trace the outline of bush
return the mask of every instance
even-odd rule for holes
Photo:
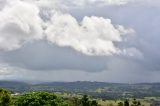
[[[21,96],[17,98],[16,103],[15,101],[15,106],[68,106],[68,104],[63,101],[63,100],[59,98],[55,95],[53,93],[41,92],[36,92],[34,93],[29,93]]]
[[[8,106],[12,105],[12,100],[10,92],[6,90],[2,89],[0,89],[0,106]]]

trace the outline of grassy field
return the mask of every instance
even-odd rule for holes
[[[102,106],[118,106],[119,101],[120,102],[124,103],[124,101],[120,100],[108,100],[96,99],[94,100],[98,101],[98,103]],[[160,97],[146,97],[143,99],[136,99],[136,100],[141,102],[142,105],[146,106],[150,106],[150,104],[154,101],[160,101]],[[64,98],[70,98],[75,97],[79,98],[79,99],[83,97],[83,95],[74,93],[70,94],[72,93],[69,93],[65,92],[67,93],[62,92],[64,93],[58,92],[56,92],[56,96],[57,95]],[[131,103],[132,105],[133,98],[129,98],[130,105]],[[91,101],[92,100],[95,99],[90,97]]]
[[[99,102],[98,103],[102,106],[118,106],[118,103],[121,102],[123,103],[125,101],[119,100],[105,100],[105,101],[101,99],[97,99],[95,100]],[[137,101],[140,101],[142,105],[146,106],[150,106],[152,100],[156,100],[159,101],[160,99],[160,97],[146,97],[143,99],[137,99]],[[57,92],[56,94],[60,96],[61,97],[65,98],[69,98],[73,97],[82,98],[82,95],[75,94],[65,93]],[[132,103],[133,98],[130,98],[129,101],[131,105]]]
[[[111,100],[101,101],[103,100],[98,100],[98,103],[102,106],[118,106],[119,101],[120,102],[124,102],[120,100],[115,101]],[[142,105],[146,106],[150,106],[150,103],[144,100],[140,100],[139,98],[139,102],[140,101]],[[130,101],[130,104],[132,104],[132,101]]]

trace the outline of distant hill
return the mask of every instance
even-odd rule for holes
[[[7,89],[11,91],[18,92],[22,92],[26,91],[30,89],[31,85],[23,82],[11,81],[0,81],[0,87],[3,88]]]
[[[157,96],[155,97],[160,97],[160,83],[149,83],[131,84],[114,83],[98,82],[86,82],[88,81],[80,82],[82,81],[74,82],[50,82],[35,84],[30,84],[22,82],[10,81],[0,81],[0,87],[2,88],[6,88],[14,92],[24,92],[35,91],[39,91],[58,92],[67,92],[72,93],[87,94],[95,98],[115,99],[118,98],[126,98],[131,97],[131,98],[135,97],[137,98],[150,97]]]
[[[86,82],[77,81],[79,82],[56,82],[44,83],[33,85],[36,86],[44,86],[56,88],[58,90],[59,88],[59,90],[63,89],[67,90],[78,91],[76,90],[80,91],[84,91],[95,90],[98,88],[103,88],[107,86],[110,86],[117,85],[119,84],[111,83],[97,82],[90,82],[84,81]]]

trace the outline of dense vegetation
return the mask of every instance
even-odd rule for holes
[[[8,91],[4,89],[0,89],[0,106],[101,106],[98,102],[97,100],[91,99],[86,95],[82,96],[81,98],[73,97],[67,98],[63,98],[58,96],[53,93],[43,92],[35,92],[27,93],[20,95],[15,96],[11,96],[11,93]],[[136,99],[133,100],[131,105],[130,104],[128,100],[127,99],[123,102],[117,102],[119,103],[115,106],[144,106],[145,105],[141,105],[141,102],[136,100]],[[113,105],[108,105],[111,106]],[[106,106],[108,106],[107,104]]]
[[[8,91],[4,89],[0,89],[0,106],[98,106],[98,102],[95,100],[89,100],[88,96],[86,95],[85,95],[80,99],[78,98],[74,98],[74,100],[69,99],[63,99],[59,97],[53,93],[43,92],[35,92],[23,94],[24,95],[14,96],[12,97],[9,91]]]
[[[9,91],[2,89],[0,89],[0,106],[10,106],[12,103],[12,99]]]
[[[68,106],[67,103],[65,103],[62,99],[58,98],[55,94],[51,93],[43,92],[34,92],[32,93],[25,94],[23,95],[18,97],[15,102],[14,105],[17,106]]]
[[[160,106],[160,84],[157,83],[153,84],[144,83],[142,84],[120,84],[114,83],[92,82],[57,82],[51,83],[33,84],[29,84],[21,82],[1,81],[0,82],[0,88],[4,88],[5,89],[0,89],[0,106],[150,106],[151,103],[152,105],[151,106]],[[14,94],[19,94],[17,95],[12,95]],[[138,99],[133,99],[133,98],[137,98]],[[3,90],[6,89],[8,90]]]

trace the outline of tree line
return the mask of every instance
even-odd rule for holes
[[[76,97],[67,98],[60,97],[54,94],[55,93],[41,92],[34,92],[28,93],[14,97],[12,97],[10,92],[4,89],[0,89],[0,106],[100,106],[102,105],[98,104],[97,100],[90,99],[89,96],[85,95],[84,96],[80,98]],[[129,100],[126,99],[124,102],[120,102],[116,105],[119,106],[144,106],[142,105],[141,104],[139,100],[138,102],[135,98],[132,102],[132,104],[129,103]]]

